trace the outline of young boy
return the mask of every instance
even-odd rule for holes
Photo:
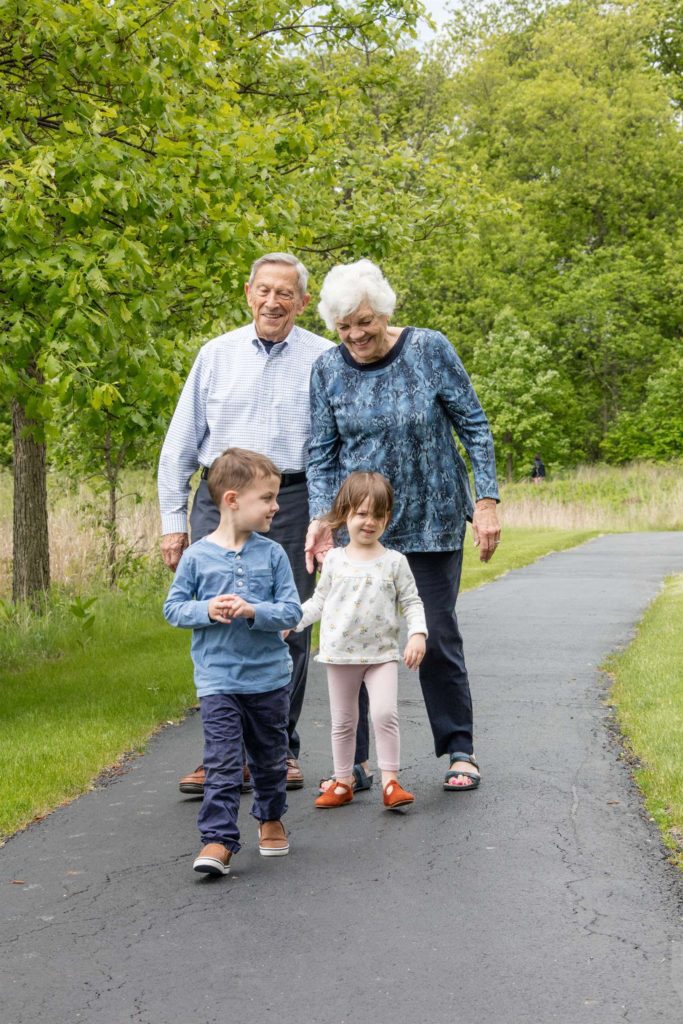
[[[289,687],[292,662],[281,632],[297,625],[302,613],[290,565],[282,547],[264,537],[278,508],[280,473],[270,459],[242,448],[229,448],[215,460],[208,474],[208,489],[220,512],[219,528],[184,551],[163,609],[170,625],[193,629],[191,650],[204,734],[205,789],[198,821],[203,847],[194,862],[194,871],[216,875],[228,875],[230,859],[240,848],[237,820],[243,776],[243,743],[254,786],[253,816],[259,821],[259,852],[264,856],[285,856],[290,849],[281,818],[286,811]]]

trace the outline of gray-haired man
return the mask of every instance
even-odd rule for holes
[[[315,581],[305,568],[304,545],[308,522],[308,500],[305,477],[310,431],[309,383],[311,367],[321,353],[332,346],[332,342],[296,326],[295,319],[309,303],[306,268],[296,258],[283,252],[264,255],[253,263],[245,294],[254,319],[250,324],[215,338],[202,347],[186,381],[161,450],[158,481],[162,526],[161,552],[166,565],[174,571],[188,542],[187,510],[191,477],[201,466],[202,478],[194,498],[190,523],[193,542],[215,529],[219,515],[208,494],[206,476],[213,460],[228,447],[246,448],[270,457],[283,473],[279,498],[280,507],[268,536],[282,545],[289,557],[301,601],[310,597]],[[301,788],[304,778],[297,761],[300,745],[296,727],[304,697],[311,631],[288,637],[293,663],[289,728],[288,788]],[[180,780],[181,792],[202,793],[204,777],[202,766]]]

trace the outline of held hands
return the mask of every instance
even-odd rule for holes
[[[417,669],[425,656],[426,646],[426,639],[424,634],[418,633],[410,636],[404,650],[403,659],[407,668],[413,670]]]
[[[482,562],[488,562],[494,554],[500,539],[500,525],[497,514],[495,499],[484,498],[476,502],[472,523],[475,547],[479,547],[479,557]]]
[[[237,595],[231,594],[223,594],[211,599],[208,606],[208,612],[210,620],[229,625],[234,618],[254,618],[255,610],[253,606]]]
[[[314,573],[316,566],[316,560],[321,567],[326,555],[333,546],[332,532],[329,526],[317,520],[312,520],[309,526],[305,542],[305,555],[307,572]]]

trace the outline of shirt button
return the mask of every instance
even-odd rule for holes
[[[242,587],[244,585],[244,581],[240,580],[239,582],[238,580],[238,586]]]
[[[243,570],[242,568],[238,568],[237,573],[239,575],[243,575]]]
[[[238,554],[234,557],[236,557],[236,560],[241,560],[241,556],[242,555]]]

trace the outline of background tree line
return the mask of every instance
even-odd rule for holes
[[[299,253],[314,273],[314,288],[333,262],[367,255],[381,262],[400,295],[399,320],[439,328],[452,339],[470,370],[494,429],[500,463],[511,477],[524,475],[537,448],[553,466],[599,459],[674,458],[683,451],[683,394],[681,231],[681,4],[675,0],[463,3],[438,42],[426,52],[416,50],[412,31],[421,8],[417,0],[363,0],[317,4],[279,0],[130,0],[63,2],[0,0],[0,286],[2,313],[0,388],[11,412],[0,424],[3,458],[14,467],[14,596],[19,600],[49,585],[45,477],[49,463],[77,478],[98,477],[106,494],[112,567],[116,550],[116,510],[124,468],[153,465],[186,370],[203,340],[244,319],[242,283],[255,254],[282,248]]]

